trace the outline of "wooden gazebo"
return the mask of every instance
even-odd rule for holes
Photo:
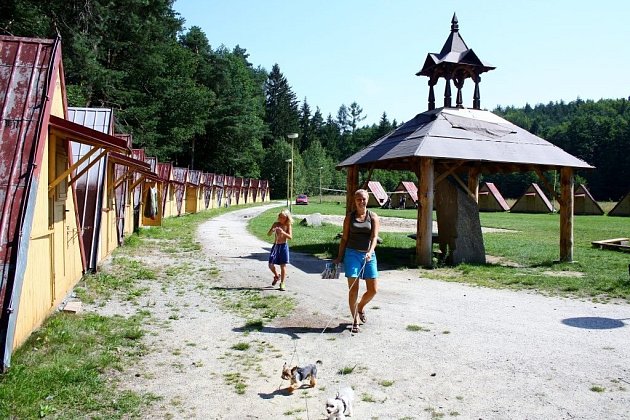
[[[417,263],[423,266],[432,266],[433,210],[435,197],[440,246],[449,249],[451,263],[470,262],[486,262],[477,205],[480,174],[503,173],[536,171],[546,188],[553,193],[542,172],[553,170],[559,171],[561,176],[561,194],[556,198],[560,205],[560,261],[573,261],[573,244],[574,170],[593,167],[580,159],[488,111],[480,109],[479,74],[495,68],[480,60],[474,52],[468,48],[459,33],[458,22],[454,14],[451,24],[451,32],[440,53],[427,55],[423,68],[417,75],[429,77],[429,94],[427,110],[338,164],[337,169],[347,169],[347,186],[346,207],[349,212],[353,206],[353,193],[359,186],[359,172],[377,169],[414,171],[418,178],[418,203],[416,251]],[[472,109],[463,108],[461,91],[466,78],[471,78],[475,84]],[[433,89],[439,78],[445,79],[444,106],[436,109]],[[451,79],[457,89],[455,108],[451,106]]]

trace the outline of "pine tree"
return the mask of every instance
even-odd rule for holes
[[[299,121],[298,102],[295,95],[284,76],[281,72],[278,64],[274,64],[269,74],[264,86],[265,100],[265,121],[269,127],[270,137],[265,139],[265,146],[269,146],[274,138],[286,138],[286,134],[297,132],[299,127]]]

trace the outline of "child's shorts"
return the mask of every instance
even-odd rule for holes
[[[284,243],[282,244],[274,244],[271,249],[269,259],[269,264],[283,265],[289,263],[289,250],[288,243]]]
[[[347,277],[369,279],[374,279],[378,278],[377,263],[376,254],[372,252],[370,261],[365,262],[366,252],[363,252],[352,249],[346,248],[344,256],[344,262],[345,276]],[[363,268],[364,261],[366,266]]]

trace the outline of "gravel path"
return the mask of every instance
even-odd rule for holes
[[[252,289],[267,294],[282,294],[268,286],[272,276],[265,265],[270,245],[247,234],[246,221],[270,206],[238,210],[210,220],[200,227],[199,234],[207,260],[195,262],[205,270],[216,266],[220,271],[219,281],[200,278],[168,288],[152,285],[145,304],[155,318],[146,341],[152,350],[137,365],[123,372],[123,383],[131,389],[163,397],[147,418],[261,419],[324,419],[324,401],[345,384],[355,388],[355,419],[426,419],[437,418],[488,419],[627,419],[630,405],[630,304],[605,304],[543,296],[531,293],[489,289],[420,278],[417,270],[381,271],[380,291],[367,309],[368,321],[359,334],[352,335],[348,329],[347,288],[344,280],[321,280],[322,262],[312,257],[293,253],[285,294],[295,297],[298,307],[290,317],[276,320],[259,332],[244,332],[245,319],[219,309],[216,292]],[[283,362],[302,365],[322,359],[317,388],[300,390],[291,396],[282,389],[289,384],[279,378]],[[247,385],[243,395],[236,394],[234,385],[226,380],[238,373]],[[234,351],[232,345],[245,342],[252,346],[247,352]],[[110,311],[129,313],[134,308],[112,305]],[[339,374],[344,368],[354,368],[351,373]],[[203,288],[213,288],[214,294],[203,293]]]

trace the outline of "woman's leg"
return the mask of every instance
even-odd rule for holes
[[[360,301],[357,307],[357,312],[362,313],[366,305],[373,299],[377,292],[378,288],[377,279],[365,279],[366,287],[366,292],[362,296]]]
[[[354,277],[348,277],[347,280],[349,289],[348,302],[353,322],[353,324],[357,324],[357,303],[359,288],[359,282],[358,278]]]

